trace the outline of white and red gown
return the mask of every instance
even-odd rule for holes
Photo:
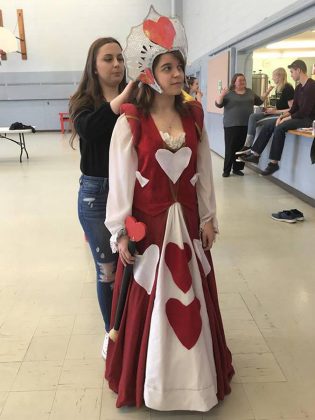
[[[187,410],[208,411],[230,392],[230,380],[234,372],[231,355],[226,343],[220,312],[213,268],[210,252],[203,250],[200,238],[200,226],[211,220],[216,231],[217,225],[210,152],[206,131],[202,128],[203,115],[201,106],[197,102],[187,105],[190,114],[182,118],[184,132],[180,138],[175,140],[175,149],[170,149],[168,136],[159,132],[151,116],[144,117],[132,104],[124,105],[114,130],[110,146],[109,190],[106,224],[114,237],[123,228],[125,219],[129,214],[147,225],[147,237],[137,244],[138,251],[117,341],[109,343],[105,375],[111,389],[118,393],[117,407],[135,405],[139,408],[143,403],[148,407],[158,410]],[[112,310],[113,325],[123,271],[123,266],[119,260],[115,281]]]

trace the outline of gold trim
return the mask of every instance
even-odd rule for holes
[[[129,115],[125,114],[126,118],[128,119],[132,119],[140,121],[141,120],[137,117],[132,115]]]

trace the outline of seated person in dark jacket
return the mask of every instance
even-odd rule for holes
[[[286,133],[289,130],[305,127],[311,127],[312,122],[315,118],[315,81],[307,77],[307,68],[305,62],[301,60],[295,60],[292,64],[287,67],[290,69],[291,76],[294,81],[298,81],[299,83],[295,90],[293,104],[290,110],[284,113],[279,117],[274,125],[270,124],[264,125],[257,139],[252,147],[252,154],[248,157],[241,158],[245,161],[254,163],[258,163],[259,157],[263,151],[272,135],[274,134],[269,156],[270,161],[267,167],[262,173],[262,175],[271,175],[279,169],[278,163],[281,159]]]

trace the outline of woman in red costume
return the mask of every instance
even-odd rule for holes
[[[120,260],[116,275],[112,312],[112,326],[114,321],[124,265],[133,263],[133,272],[117,340],[109,344],[105,375],[111,389],[118,393],[117,406],[132,405],[139,407],[143,404],[155,410],[185,410],[208,411],[230,392],[230,380],[234,372],[230,352],[226,344],[220,312],[210,250],[218,230],[209,146],[206,132],[203,127],[203,110],[197,101],[184,103],[181,92],[184,82],[185,61],[187,52],[184,29],[178,20],[160,16],[152,9],[143,24],[132,29],[125,52],[128,74],[131,79],[139,78],[142,82],[134,105],[124,104],[114,130],[110,150],[110,174],[106,224],[112,235],[112,247],[120,253]],[[131,215],[148,226],[146,237],[137,244],[138,256],[132,257],[128,250],[128,239],[125,235],[124,220]]]

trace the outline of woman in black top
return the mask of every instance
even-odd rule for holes
[[[103,357],[106,358],[113,285],[115,276],[117,257],[111,252],[109,240],[111,235],[104,224],[106,216],[106,206],[108,191],[108,163],[109,149],[111,137],[119,112],[120,105],[127,101],[133,87],[133,83],[129,83],[126,87],[124,61],[120,44],[112,37],[97,39],[90,47],[83,75],[76,93],[71,97],[69,111],[74,124],[74,132],[70,141],[72,147],[75,136],[79,136],[81,158],[80,167],[82,173],[78,199],[78,209],[79,219],[89,243],[95,263],[97,278],[97,295],[105,326],[105,337],[102,352]]]
[[[276,104],[275,108],[268,108],[263,112],[254,113],[250,115],[248,123],[248,128],[247,135],[244,147],[240,151],[235,154],[238,155],[245,155],[250,154],[251,149],[255,136],[257,124],[262,125],[267,124],[271,124],[276,121],[280,114],[288,110],[291,106],[293,102],[294,93],[294,89],[291,84],[287,83],[287,71],[283,68],[278,68],[273,71],[272,75],[272,79],[275,84],[275,94]]]

